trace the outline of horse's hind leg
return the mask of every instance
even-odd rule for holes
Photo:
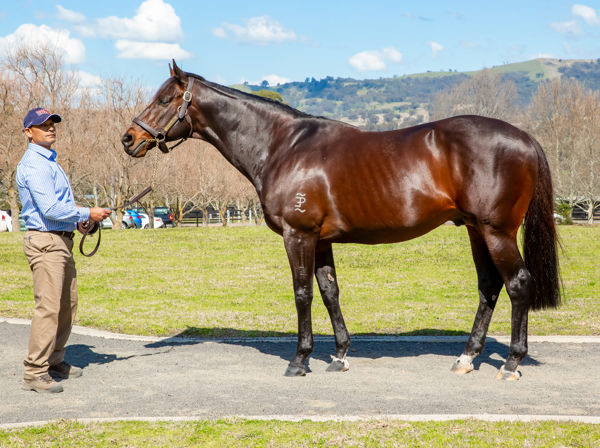
[[[334,263],[332,247],[330,243],[318,243],[315,256],[315,274],[322,298],[330,317],[334,331],[336,347],[336,353],[327,371],[344,371],[348,370],[349,366],[346,356],[350,343],[350,338],[341,311],[339,303],[339,291]]]
[[[486,336],[498,297],[503,285],[503,280],[494,263],[491,257],[485,241],[478,231],[468,226],[469,235],[471,243],[472,253],[477,272],[479,297],[479,305],[471,333],[463,353],[452,365],[452,371],[458,374],[462,374],[470,372],[474,368],[472,362],[475,357],[482,353],[484,346]]]
[[[528,314],[532,298],[532,281],[531,274],[527,269],[519,251],[515,237],[495,231],[491,231],[484,237],[495,265],[504,281],[505,287],[511,301],[511,339],[508,358],[498,374],[496,379],[511,380],[517,380],[520,376],[517,368],[522,359],[526,356],[528,350],[527,339]]]

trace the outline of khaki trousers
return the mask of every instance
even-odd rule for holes
[[[69,337],[76,313],[78,300],[75,262],[72,254],[73,240],[69,238],[47,232],[27,231],[23,240],[24,252],[33,274],[33,288],[35,304],[31,327],[28,349],[28,354],[24,361],[25,370],[24,379],[31,379],[48,372],[49,366],[58,364],[64,360],[65,346]]]

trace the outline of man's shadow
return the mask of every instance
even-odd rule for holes
[[[75,344],[66,346],[65,359],[69,360],[69,363],[77,367],[85,368],[92,364],[102,365],[117,361],[121,361],[143,355],[119,356],[112,354],[105,354],[94,351],[95,346],[83,344]]]

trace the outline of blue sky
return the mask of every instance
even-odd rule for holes
[[[168,76],[167,62],[174,57],[183,69],[223,84],[271,82],[303,81],[308,77],[319,79],[327,76],[365,79],[443,70],[469,71],[541,57],[569,59],[600,59],[600,0],[580,3],[558,0],[460,0],[450,1],[426,0],[406,2],[401,0],[293,1],[125,0],[78,1],[68,0],[4,0],[0,6],[0,60],[8,49],[17,45],[35,45],[41,41],[49,43],[64,52],[64,60],[80,73],[82,82],[90,85],[104,78],[119,78],[137,80],[150,87],[158,87]]]

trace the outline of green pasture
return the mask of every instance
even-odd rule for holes
[[[296,333],[296,317],[290,270],[281,237],[264,227],[194,227],[147,230],[103,230],[101,248],[93,258],[86,258],[76,253],[80,302],[77,325],[131,334],[171,336],[180,334],[210,336],[270,336]],[[347,244],[334,246],[342,309],[350,332],[354,334],[409,335],[469,334],[477,305],[476,277],[465,228],[445,225],[421,238],[398,244],[371,246]],[[559,226],[562,244],[561,263],[565,300],[559,309],[530,313],[529,333],[534,335],[600,335],[600,308],[598,300],[600,285],[600,226]],[[0,265],[2,269],[0,296],[0,316],[30,318],[33,308],[31,275],[23,253],[20,233],[0,233]],[[491,335],[509,335],[510,301],[503,291],[490,330]],[[329,318],[317,292],[313,306],[315,334],[332,334]]]
[[[69,421],[64,421],[47,425],[41,428],[16,429],[0,432],[0,447],[42,447],[46,448],[97,447],[162,447],[243,448],[254,447],[285,448],[322,447],[462,447],[495,448],[499,446],[508,448],[537,447],[552,448],[597,446],[600,439],[600,426],[578,423],[536,422],[531,423],[466,421],[436,422],[373,421],[351,422],[311,422],[253,421],[233,419],[226,420],[174,423],[121,422],[102,424],[85,424]]]

